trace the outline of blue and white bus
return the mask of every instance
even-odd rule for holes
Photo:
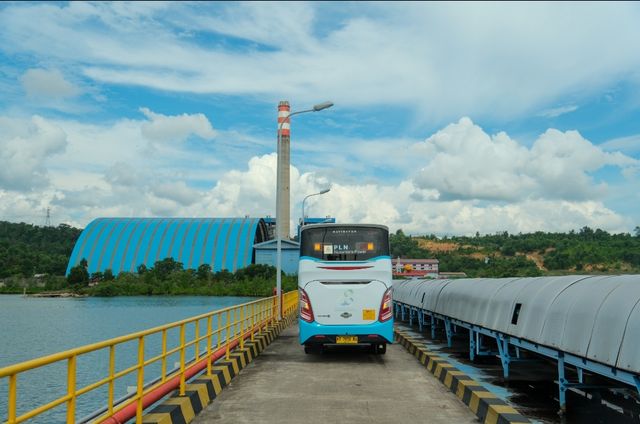
[[[389,249],[389,235],[387,227],[380,225],[348,224],[320,224],[304,226],[301,231],[298,282],[300,304],[299,313],[299,340],[305,347],[305,353],[321,349],[326,345],[370,345],[375,353],[385,354],[387,343],[393,342],[392,285],[392,267]]]

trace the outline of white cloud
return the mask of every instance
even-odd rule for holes
[[[189,187],[182,181],[177,181],[173,182],[168,182],[159,184],[153,187],[152,190],[157,197],[174,201],[183,206],[188,206],[196,202],[200,196],[199,192]]]
[[[372,184],[349,184],[331,183],[331,192],[311,199],[306,206],[307,216],[335,216],[339,222],[365,222],[386,224],[393,230],[400,228],[412,233],[462,234],[489,233],[506,230],[513,233],[543,230],[548,231],[566,231],[586,226],[619,232],[629,231],[632,222],[597,201],[534,200],[526,199],[506,204],[482,204],[476,200],[439,201],[432,191],[424,191],[417,187],[408,179],[396,185]],[[271,215],[275,207],[275,154],[252,158],[247,169],[243,171],[235,170],[229,172],[219,180],[215,188],[204,196],[204,204],[190,211],[214,211],[217,216],[240,216],[246,214],[257,216]],[[314,173],[299,173],[296,167],[291,167],[291,232],[300,216],[300,202],[306,194],[316,192],[328,185],[328,181]],[[416,200],[415,193],[421,193],[420,199]]]
[[[29,120],[0,117],[0,188],[12,190],[22,190],[27,191],[34,188],[46,186],[48,182],[48,174],[45,164],[45,160],[52,156],[61,154],[65,150],[67,143],[67,136],[63,129],[40,116],[35,115]]]
[[[549,109],[545,109],[537,115],[548,118],[554,118],[574,111],[578,109],[578,106],[574,105],[567,105]]]
[[[491,137],[466,118],[439,131],[424,142],[413,143],[406,141],[402,151],[415,163],[426,162],[427,177],[424,170],[414,179],[415,166],[407,167],[396,185],[382,178],[353,178],[329,173],[326,168],[302,172],[296,166],[291,166],[291,232],[295,230],[303,197],[331,185],[330,193],[308,199],[306,209],[309,216],[334,215],[341,222],[366,222],[381,223],[413,233],[462,234],[547,230],[563,231],[587,225],[613,231],[629,231],[634,225],[628,218],[612,210],[593,194],[599,191],[599,182],[589,177],[590,173],[607,164],[630,169],[637,169],[637,161],[618,153],[606,153],[574,132],[547,131],[529,148],[520,145],[504,133]],[[29,164],[13,190],[8,190],[7,174],[0,170],[0,217],[42,223],[41,217],[27,218],[50,205],[55,221],[84,226],[93,218],[104,216],[272,216],[275,208],[275,153],[251,157],[229,156],[226,147],[211,152],[225,166],[213,168],[201,152],[164,144],[150,150],[141,130],[146,121],[122,120],[109,124],[92,125],[66,120],[50,121],[37,117],[27,120],[0,118],[1,134],[12,134],[0,156],[6,169],[23,163],[6,157],[6,152],[13,152],[15,157],[29,158],[43,150],[49,157]],[[344,143],[348,165],[357,168],[373,163],[383,167],[383,161],[374,152],[367,152],[364,139],[350,144],[347,138]],[[403,159],[387,152],[385,139],[371,144],[370,149],[388,157],[399,173]],[[51,184],[35,185],[30,193],[21,185],[35,175],[47,177]],[[526,186],[529,194],[519,195]]]
[[[640,152],[640,134],[630,135],[632,136],[621,137],[609,140],[599,145],[603,149],[609,151],[621,151],[625,152],[630,153]]]
[[[13,4],[4,8],[1,17],[3,50],[41,55],[74,64],[88,77],[102,82],[144,86],[166,91],[252,95],[271,101],[287,96],[311,105],[320,93],[346,107],[389,105],[412,108],[421,120],[444,122],[463,114],[480,118],[525,116],[548,107],[569,94],[576,101],[622,81],[637,83],[640,64],[640,12],[634,3],[593,3],[573,5],[558,3],[494,4],[418,3],[407,5],[369,3],[365,6],[339,8],[324,4],[300,4],[293,7],[252,3],[201,5],[163,4],[141,13],[139,7],[124,7],[118,4],[72,4]],[[231,38],[215,38],[221,34]]]
[[[551,128],[543,134],[528,148],[513,140],[505,132],[490,136],[468,118],[463,118],[457,123],[449,125],[427,139],[423,146],[424,156],[428,163],[415,177],[416,185],[422,188],[438,190],[441,200],[454,199],[519,200],[534,199],[590,200],[600,198],[606,189],[606,184],[594,181],[591,173],[607,165],[623,168],[640,166],[640,162],[619,152],[609,153],[592,144],[575,131],[561,132]]]
[[[141,128],[143,136],[152,141],[160,141],[164,142],[175,141],[182,141],[193,135],[209,140],[214,138],[216,134],[210,122],[205,115],[201,113],[193,114],[185,114],[173,116],[169,116],[153,112],[147,108],[140,108],[140,110],[149,120],[149,122],[144,123]]]
[[[80,94],[80,89],[70,82],[66,80],[60,71],[56,69],[49,70],[43,69],[28,69],[21,78],[21,81],[28,97],[42,98],[41,97],[57,99],[61,98],[72,97]]]
[[[587,226],[615,232],[629,232],[633,223],[627,218],[606,207],[602,202],[593,201],[525,200],[504,205],[498,204],[480,205],[473,201],[459,201],[442,202],[416,203],[408,205],[408,213],[412,218],[411,222],[397,226],[414,233],[459,234],[471,235],[478,231],[483,234],[507,231],[511,233],[543,231],[564,232]]]

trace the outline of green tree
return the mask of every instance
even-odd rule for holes
[[[115,278],[113,273],[111,269],[106,269],[103,275],[104,281],[111,281]]]
[[[67,280],[70,285],[75,287],[88,285],[89,279],[89,275],[85,267],[81,265],[77,265],[71,269],[69,274]]]
[[[169,276],[169,275],[175,271],[179,271],[183,270],[183,264],[174,260],[174,259],[169,257],[159,261],[155,262],[153,270],[160,280],[166,280]]]
[[[198,281],[199,280],[207,280],[210,278],[211,274],[211,266],[208,264],[201,264],[198,268],[196,273]]]

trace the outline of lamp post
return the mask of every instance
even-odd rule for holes
[[[304,226],[305,218],[305,203],[308,198],[314,196],[325,194],[329,192],[331,188],[326,188],[328,189],[324,189],[319,192],[307,195],[303,200],[302,205],[302,217],[301,226]]]
[[[282,248],[281,225],[281,218],[278,214],[281,198],[280,200],[281,194],[280,195],[282,181],[281,180],[280,158],[281,156],[281,138],[282,126],[286,123],[290,122],[290,118],[295,115],[310,112],[315,112],[323,110],[333,106],[332,102],[328,101],[314,105],[311,109],[293,112],[288,114],[284,120],[279,124],[277,134],[277,152],[278,156],[277,169],[277,181],[276,204],[276,235],[277,239],[276,260],[276,266],[277,270],[276,281],[277,311],[278,320],[282,319],[281,296],[281,279],[282,257]]]

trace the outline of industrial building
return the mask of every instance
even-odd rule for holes
[[[110,269],[116,274],[123,272],[133,272],[142,264],[152,268],[155,262],[170,257],[183,264],[185,268],[197,268],[203,264],[209,264],[214,272],[224,269],[233,272],[255,262],[254,244],[265,242],[268,236],[266,223],[260,218],[246,218],[99,218],[89,223],[80,236],[73,249],[66,272],[68,276],[72,267],[78,265],[82,259],[86,259],[89,273],[100,272]]]
[[[298,264],[300,255],[299,248],[299,243],[291,240],[285,240],[283,239],[281,243],[282,258],[281,261],[281,268],[284,273],[290,275],[297,274],[298,270]],[[276,258],[277,240],[268,240],[254,245],[255,257],[255,263],[276,266]]]

